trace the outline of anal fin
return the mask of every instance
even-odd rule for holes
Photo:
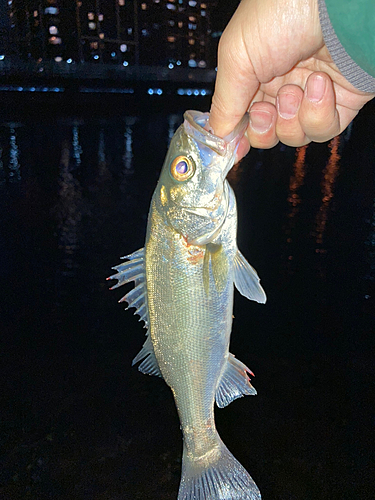
[[[217,406],[221,408],[226,406],[236,399],[245,395],[256,395],[257,393],[255,389],[251,384],[248,374],[253,374],[246,365],[237,359],[233,354],[229,353],[226,366],[222,375],[218,388],[217,388],[215,397]]]

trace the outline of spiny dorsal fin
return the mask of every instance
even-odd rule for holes
[[[215,397],[217,405],[221,408],[226,406],[236,399],[245,395],[255,395],[257,390],[251,385],[248,373],[253,375],[247,366],[237,359],[230,352],[218,387],[217,389]]]
[[[134,281],[136,286],[118,301],[128,303],[127,309],[132,307],[136,309],[135,314],[140,315],[140,321],[145,321],[145,327],[148,328],[149,322],[147,298],[146,276],[145,269],[145,252],[143,247],[135,252],[121,258],[128,260],[126,262],[112,268],[118,272],[106,279],[116,279],[119,281],[110,289],[114,289],[124,284]],[[142,361],[138,368],[142,373],[162,377],[155,355],[151,339],[147,333],[147,338],[141,350],[134,359],[132,364]]]
[[[117,279],[118,281],[115,285],[111,287],[111,290],[130,282],[135,281],[135,287],[123,297],[118,302],[128,302],[128,308],[134,307],[136,310],[134,314],[138,314],[145,323],[146,329],[149,323],[147,299],[147,292],[145,270],[145,252],[143,247],[135,252],[121,258],[126,259],[128,261],[112,268],[118,272],[106,279],[108,280]]]

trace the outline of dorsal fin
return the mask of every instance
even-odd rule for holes
[[[118,272],[106,279],[117,279],[118,281],[115,285],[111,287],[111,290],[135,280],[135,287],[123,297],[118,302],[128,302],[128,308],[135,307],[136,310],[134,314],[138,314],[145,323],[147,329],[149,322],[148,313],[147,294],[145,270],[145,252],[143,247],[135,252],[121,258],[126,259],[128,261],[112,268]]]
[[[119,302],[127,302],[129,306],[125,309],[136,308],[135,314],[140,315],[140,321],[144,321],[146,329],[149,325],[145,263],[145,250],[142,248],[135,252],[121,258],[128,260],[126,262],[112,268],[118,272],[106,279],[117,279],[118,281],[115,285],[111,287],[111,290],[116,288],[131,281],[135,281],[135,287],[119,300]],[[142,361],[138,368],[143,373],[158,376],[162,376],[157,362],[149,333],[146,333],[147,338],[141,350],[134,359],[132,364]]]

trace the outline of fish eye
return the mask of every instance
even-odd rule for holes
[[[180,181],[184,181],[192,177],[195,171],[195,166],[193,160],[185,156],[178,156],[172,161],[170,169],[171,174],[176,180]]]

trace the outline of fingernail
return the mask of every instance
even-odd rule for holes
[[[323,97],[325,92],[326,84],[326,80],[320,75],[314,75],[309,78],[307,83],[306,94],[308,99],[312,102],[316,103],[320,101]]]
[[[253,130],[257,133],[264,133],[268,131],[271,127],[272,123],[272,115],[269,111],[253,110],[250,113],[250,125]]]
[[[289,93],[282,93],[277,96],[277,106],[278,112],[281,117],[285,119],[290,119],[295,117],[298,111],[299,106],[300,102],[299,98],[293,94]]]

